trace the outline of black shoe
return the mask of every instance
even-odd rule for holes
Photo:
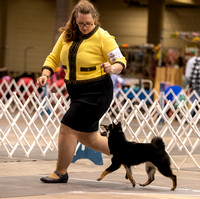
[[[53,172],[58,176],[60,177],[57,179],[51,178],[47,176],[48,177],[44,177],[40,178],[41,181],[45,183],[67,183],[68,181],[68,173],[67,173],[64,175],[62,175],[56,171]]]

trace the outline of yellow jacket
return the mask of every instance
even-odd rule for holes
[[[93,31],[86,35],[80,40],[66,43],[64,40],[63,34],[60,36],[51,53],[47,57],[42,68],[43,69],[45,68],[50,70],[52,75],[58,66],[59,67],[61,62],[65,70],[65,81],[68,83],[82,83],[99,79],[105,76],[106,74],[101,66],[102,63],[109,62],[112,64],[117,62],[121,64],[125,69],[126,65],[125,57],[121,53],[117,44],[114,37],[109,34],[108,32],[97,26]]]

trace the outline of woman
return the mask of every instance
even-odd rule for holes
[[[99,126],[99,120],[108,109],[112,100],[113,94],[113,85],[109,74],[118,74],[126,67],[126,61],[119,49],[114,38],[110,34],[99,27],[98,18],[99,17],[98,13],[92,4],[86,0],[81,0],[75,7],[71,14],[71,16],[65,27],[60,28],[62,33],[52,51],[47,58],[42,69],[42,75],[37,80],[37,84],[40,86],[44,86],[47,82],[48,78],[52,75],[61,62],[65,70],[65,80],[67,88],[71,101],[70,107],[61,121],[58,143],[58,153],[57,166],[55,172],[46,177],[42,177],[41,180],[46,183],[62,183],[68,181],[67,169],[73,158],[76,148],[77,140],[83,144],[93,149],[108,155],[110,154],[108,146],[108,142],[106,137],[102,137],[97,131]]]

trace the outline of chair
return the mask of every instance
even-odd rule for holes
[[[9,84],[11,80],[11,77],[9,76],[3,76],[0,80],[0,84],[2,84],[0,87],[0,99],[2,97],[3,93],[6,93],[7,88],[6,84]],[[9,94],[6,95],[7,99],[11,96]]]
[[[165,88],[164,94],[166,95],[171,89],[173,92],[176,96],[181,92],[182,88],[181,87],[177,85],[172,85],[174,86],[169,86],[166,90]],[[169,102],[169,100],[173,102],[173,97],[174,97],[172,93],[170,93],[167,95],[167,99]],[[169,108],[168,114],[169,118],[173,113],[171,109],[170,110]],[[174,103],[174,108],[176,109],[178,107],[179,103],[177,102]]]
[[[0,80],[0,85],[4,80],[8,83],[10,83],[11,77],[9,76],[3,76]]]
[[[164,94],[165,92],[165,96],[171,89],[173,92],[176,96],[181,92],[182,88],[181,87],[177,85],[172,85],[174,86],[169,86],[166,90],[165,88]],[[167,97],[167,99],[173,101],[173,95],[170,93]]]
[[[64,79],[60,79],[56,81],[57,88],[58,87],[60,88],[65,84]]]
[[[25,101],[28,97],[28,93],[27,92],[28,90],[31,94],[32,93],[34,89],[33,90],[33,86],[29,83],[32,82],[34,85],[34,82],[32,78],[28,77],[24,77],[20,78],[17,82],[18,87],[19,85],[19,89],[21,93],[20,95],[23,96],[23,97]],[[28,87],[26,89],[24,86],[24,85]],[[29,84],[29,88],[28,86]],[[25,93],[24,91],[25,89]],[[18,94],[19,96],[19,93]]]

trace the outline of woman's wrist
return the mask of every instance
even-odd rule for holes
[[[115,74],[116,72],[114,65],[110,66],[112,67],[112,74]]]
[[[47,77],[48,80],[51,75],[52,74],[50,70],[45,68],[43,68],[42,71],[42,75],[40,76],[44,76]]]
[[[43,74],[41,75],[47,77],[48,80],[50,76],[45,74]]]
[[[110,67],[112,68],[111,72],[114,74],[120,74],[123,69],[122,65],[117,63],[114,64]]]

